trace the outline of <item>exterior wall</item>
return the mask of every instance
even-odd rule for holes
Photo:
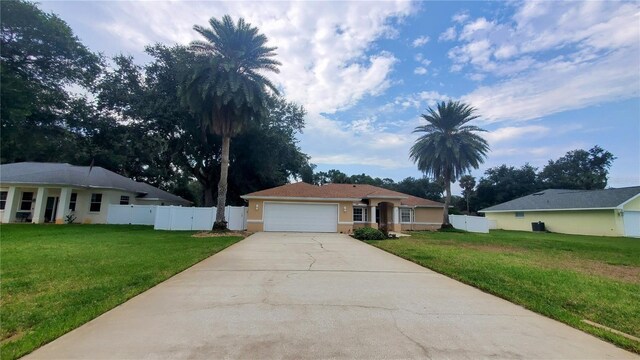
[[[402,231],[411,231],[416,230],[420,231],[429,230],[435,230],[439,229],[442,223],[443,208],[433,208],[419,207],[414,209],[414,223],[401,223],[401,227]]]
[[[636,211],[640,211],[640,197],[637,197],[625,205],[624,204],[623,210]]]
[[[437,230],[441,227],[441,223],[436,225],[434,224],[429,225],[427,224],[412,224],[405,223],[401,224],[401,231],[433,231]]]
[[[338,232],[348,234],[352,233],[354,229],[372,226],[371,219],[375,215],[370,213],[371,206],[377,206],[382,202],[388,202],[398,206],[400,205],[400,200],[392,201],[388,199],[371,199],[371,203],[367,207],[369,214],[369,219],[365,222],[353,222],[353,203],[344,201],[340,202],[334,201],[311,200],[307,201],[301,200],[288,200],[284,199],[280,200],[270,199],[248,199],[247,226],[247,230],[251,232],[259,232],[264,230],[263,223],[263,211],[265,202],[315,203],[339,203],[339,222],[337,226]],[[418,230],[435,230],[439,228],[442,220],[442,208],[415,208],[415,223],[411,224],[391,224],[390,230],[395,231]],[[393,216],[393,208],[389,206],[387,215],[390,222],[392,222]]]
[[[347,202],[311,200],[307,201],[299,200],[290,200],[284,199],[280,200],[272,199],[249,199],[248,202],[247,225],[247,231],[252,232],[259,232],[264,230],[263,223],[263,211],[265,202],[308,203],[316,203],[339,204],[339,214],[337,228],[338,232],[343,233],[351,233],[353,229],[353,207],[352,202]]]
[[[130,204],[135,204],[135,198],[136,194],[124,191],[105,189],[93,189],[89,190],[83,189],[72,189],[71,192],[77,194],[76,205],[76,210],[72,213],[76,216],[75,223],[92,223],[97,224],[106,223],[109,204],[120,204],[120,196],[130,196]],[[17,207],[18,212],[28,210],[20,210],[20,205],[23,192],[34,192],[34,198],[31,205],[31,219],[37,220],[36,211],[36,200],[38,187],[17,187],[16,195]],[[102,200],[99,212],[90,212],[90,200],[93,193],[102,194]],[[61,197],[62,187],[44,187],[45,189],[43,206],[46,206],[46,197]],[[64,223],[65,216],[71,212],[67,203],[63,214],[59,213],[55,216],[59,219],[57,223]],[[4,219],[4,211],[0,211],[0,219]],[[8,187],[2,187],[0,191],[8,191]],[[15,214],[10,221],[11,222],[15,221]],[[57,219],[52,219],[52,223]]]
[[[496,220],[497,229],[527,231],[532,231],[531,223],[541,221],[545,223],[545,228],[551,232],[586,235],[609,236],[624,236],[620,212],[615,210],[583,210],[581,211],[558,211],[536,212],[524,212],[524,217],[520,218],[515,218],[515,212],[486,213],[486,217],[491,220]]]

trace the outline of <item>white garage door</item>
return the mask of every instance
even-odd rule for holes
[[[623,215],[624,226],[625,236],[636,237],[640,237],[640,212],[634,211],[625,211]]]
[[[264,231],[281,231],[304,232],[337,232],[337,227],[338,207],[336,204],[274,203],[265,203],[264,210]]]

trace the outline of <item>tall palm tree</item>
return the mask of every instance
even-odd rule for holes
[[[480,117],[476,113],[476,109],[467,104],[456,101],[450,101],[438,103],[436,109],[429,107],[426,114],[421,115],[429,124],[415,127],[414,133],[424,133],[416,141],[410,150],[410,157],[417,165],[419,170],[444,182],[446,191],[442,228],[451,228],[449,221],[449,207],[451,200],[451,183],[455,181],[461,176],[472,168],[477,169],[484,160],[489,149],[488,142],[475,133],[487,131],[476,126],[468,125],[469,122]]]
[[[280,63],[274,59],[276,48],[266,46],[268,40],[266,36],[258,33],[258,29],[240,18],[235,24],[230,16],[226,15],[220,20],[212,17],[209,22],[210,27],[194,26],[194,30],[204,37],[206,41],[193,41],[190,45],[190,49],[200,55],[192,70],[186,77],[181,90],[181,95],[184,102],[200,118],[200,126],[203,132],[208,132],[221,136],[222,144],[220,159],[221,167],[218,188],[217,210],[214,228],[227,228],[224,213],[226,202],[230,144],[231,138],[240,133],[250,121],[257,121],[267,116],[267,102],[270,91],[278,95],[277,87],[262,74],[266,71],[278,73]]]

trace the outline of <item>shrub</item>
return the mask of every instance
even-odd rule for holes
[[[359,228],[354,231],[353,236],[355,238],[359,240],[379,240],[386,239],[386,237],[380,230],[369,227],[362,227],[364,228]]]

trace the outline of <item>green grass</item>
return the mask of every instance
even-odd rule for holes
[[[417,232],[408,238],[367,242],[375,246],[522,306],[597,336],[626,349],[640,353],[640,343],[610,332],[585,324],[580,320],[587,319],[640,338],[640,239],[567,235],[559,234],[506,231],[492,231],[488,234],[441,232]]]
[[[151,227],[143,226],[79,225],[47,225],[12,224],[0,226],[0,276],[1,282],[0,313],[2,342],[0,346],[0,359],[14,359],[26,354],[107,311],[194,264],[240,240],[238,236],[218,237],[193,237],[191,232],[154,231]]]

